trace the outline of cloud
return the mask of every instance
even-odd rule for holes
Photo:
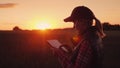
[[[0,8],[11,8],[17,5],[14,3],[6,3],[4,4],[0,4]]]

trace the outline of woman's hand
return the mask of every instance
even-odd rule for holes
[[[65,52],[70,53],[72,53],[72,48],[69,46],[65,44],[63,46],[62,44],[59,48]],[[67,50],[64,50],[65,49]]]

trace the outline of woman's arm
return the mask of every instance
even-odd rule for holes
[[[91,64],[92,59],[93,55],[93,51],[91,47],[90,43],[89,43],[86,41],[85,41],[81,44],[77,58],[75,63],[74,68],[89,68],[89,67]]]
[[[55,57],[56,55],[58,59],[63,68],[68,68],[70,67],[67,67],[71,65],[71,61],[68,53],[63,51],[64,50],[58,49],[55,48],[54,51]]]

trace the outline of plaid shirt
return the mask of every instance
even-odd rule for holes
[[[85,40],[79,44],[79,47],[75,46],[78,47],[72,52],[75,53],[76,49],[79,48],[76,58],[74,58],[74,61],[76,62],[72,62],[71,60],[73,55],[74,57],[75,54],[70,55],[63,51],[59,49],[56,49],[56,54],[58,58],[58,59],[61,64],[63,68],[99,68],[97,67],[101,68],[99,67],[101,63],[102,62],[97,60],[101,60],[101,48],[99,46],[102,44],[98,42],[100,41],[96,41],[96,39],[91,39],[93,38],[86,40]],[[92,40],[94,42],[89,42]]]

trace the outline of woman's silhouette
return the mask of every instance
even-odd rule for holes
[[[106,35],[103,33],[103,29],[102,26],[100,22],[95,16],[93,12],[88,8],[84,6],[77,6],[79,7],[75,7],[72,12],[70,16],[63,20],[66,22],[73,22],[74,26],[75,29],[78,30],[78,34],[79,33],[77,37],[80,39],[75,43],[77,43],[74,47],[74,48],[70,56],[66,52],[62,51],[61,47],[66,47],[67,49],[68,45],[67,47],[63,45],[59,48],[61,49],[54,49],[55,54],[58,58],[63,68],[101,68],[102,66],[103,55],[102,48],[102,38]],[[93,26],[93,21],[95,21],[94,25]]]

